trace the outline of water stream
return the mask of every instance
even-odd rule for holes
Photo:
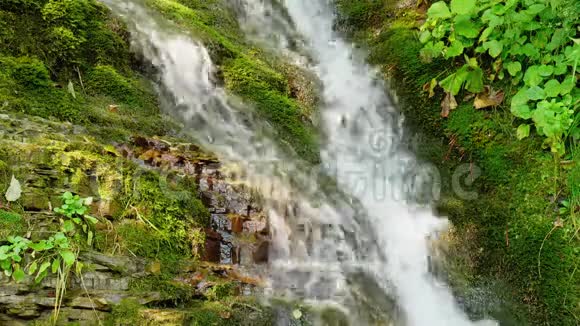
[[[429,205],[419,205],[413,199],[421,185],[433,185],[428,171],[419,168],[415,159],[403,146],[402,118],[384,91],[384,85],[375,78],[375,72],[353,53],[353,48],[333,31],[333,11],[326,0],[285,0],[273,9],[261,0],[239,0],[245,17],[264,26],[269,33],[252,33],[252,26],[246,25],[245,31],[253,38],[276,43],[272,48],[292,52],[296,41],[292,35],[298,35],[312,63],[304,67],[316,73],[323,85],[321,120],[325,140],[321,154],[324,164],[318,169],[305,169],[303,163],[283,153],[272,140],[276,132],[255,116],[252,108],[229,96],[214,81],[215,68],[203,44],[151,13],[136,1],[102,0],[116,13],[124,17],[131,28],[133,48],[153,66],[166,111],[184,123],[184,130],[220,157],[222,163],[236,166],[244,177],[264,197],[272,234],[271,262],[265,272],[271,282],[263,295],[298,299],[317,305],[327,305],[343,310],[351,325],[363,325],[386,320],[397,325],[469,325],[473,324],[456,303],[448,288],[429,273],[429,236],[447,227],[447,221],[434,215]],[[326,191],[319,182],[319,175],[332,176],[341,191]],[[280,30],[284,33],[282,39],[271,38]],[[262,13],[276,9],[286,15]]]

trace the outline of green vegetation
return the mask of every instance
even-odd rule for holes
[[[53,274],[59,271],[67,271],[75,264],[77,245],[70,240],[75,231],[74,224],[82,226],[83,232],[88,234],[87,244],[91,245],[93,232],[90,228],[98,221],[94,218],[84,214],[87,208],[87,200],[67,192],[62,197],[65,202],[62,207],[54,210],[66,216],[68,220],[61,220],[60,229],[50,237],[35,242],[20,236],[10,236],[6,238],[8,244],[0,247],[0,267],[6,275],[12,276],[15,281],[20,282],[24,280],[27,272],[31,276],[35,274],[35,281],[40,283],[48,274],[50,266]],[[29,259],[22,260],[25,254]],[[27,265],[21,267],[21,262]],[[76,266],[80,270],[82,265]]]
[[[566,114],[575,109],[572,121],[578,117],[578,88],[573,85],[551,98],[526,100],[531,113],[537,111],[542,101],[561,103],[566,112],[556,109],[548,122],[552,127],[563,127],[555,134],[532,132],[528,135],[518,126],[526,122],[512,113],[512,105],[519,90],[538,86],[545,90],[552,78],[562,85],[566,79],[577,78],[574,55],[577,46],[570,28],[577,28],[576,2],[564,1],[545,3],[542,10],[533,14],[527,10],[540,1],[520,2],[455,1],[437,4],[433,10],[420,3],[421,8],[396,8],[392,1],[383,1],[384,11],[392,13],[390,17],[370,25],[352,27],[356,40],[369,46],[369,62],[381,66],[386,77],[395,79],[394,86],[410,128],[427,135],[419,147],[420,158],[439,163],[442,172],[444,197],[438,206],[454,223],[463,239],[458,245],[467,247],[469,252],[461,273],[469,272],[472,285],[487,279],[501,279],[506,296],[515,298],[515,305],[504,304],[501,311],[490,311],[500,320],[507,314],[514,324],[561,325],[576,325],[579,317],[580,281],[576,266],[580,258],[578,225],[580,172],[580,156],[573,130],[576,123],[566,120],[558,124],[557,114]],[[450,181],[457,165],[462,162],[481,169],[482,175],[474,182],[478,197],[476,201],[462,201],[454,196]],[[535,79],[539,82],[532,87],[526,74],[532,66],[553,66],[553,72]],[[530,57],[525,52],[511,53],[513,47],[525,46],[531,41],[540,57]],[[506,40],[515,29],[524,29],[519,37],[526,36],[523,44]],[[377,4],[361,1],[338,1],[343,7],[363,5],[369,8]],[[521,63],[521,71],[510,75],[508,62]],[[505,20],[488,30],[492,14]],[[494,40],[502,44],[501,51],[496,52],[495,43],[485,43]],[[502,15],[494,11],[495,6],[505,7]],[[340,11],[346,21],[351,12]],[[532,115],[536,130],[542,127]],[[482,99],[492,103],[488,106],[481,106]],[[557,2],[559,6],[555,12],[551,6]],[[487,39],[479,41],[485,31]]]
[[[438,82],[453,102],[462,89],[472,93],[482,93],[485,81],[503,80],[507,75],[517,91],[511,98],[511,112],[518,118],[532,121],[538,134],[546,137],[546,144],[558,155],[565,154],[565,141],[576,143],[580,140],[580,95],[576,76],[578,63],[580,59],[580,40],[574,39],[579,22],[580,3],[572,1],[511,1],[507,2],[482,0],[451,0],[450,7],[443,1],[433,3],[427,13],[427,20],[421,28],[419,39],[425,45],[420,54],[427,61],[440,57],[464,63],[461,67]],[[520,140],[530,135],[530,124],[525,123],[518,125],[517,136]],[[499,104],[478,95],[473,106],[479,108]]]

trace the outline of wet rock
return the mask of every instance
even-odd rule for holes
[[[63,308],[61,311],[62,316],[66,316],[71,322],[75,322],[79,325],[98,325],[100,320],[102,321],[106,319],[107,315],[105,312],[95,311],[93,310],[83,309]]]
[[[73,308],[87,309],[103,311],[110,311],[111,307],[109,303],[106,299],[97,297],[90,297],[92,298],[84,297],[75,297],[66,305]]]
[[[250,220],[243,223],[243,232],[248,233],[260,233],[262,234],[267,233],[267,222],[263,221]]]
[[[211,229],[205,229],[206,237],[204,252],[202,258],[205,261],[213,262],[217,263],[220,262],[221,256],[221,242],[222,238],[219,233]]]
[[[138,274],[143,272],[145,268],[145,260],[133,257],[115,256],[105,255],[100,253],[94,252],[84,252],[79,256],[85,261],[87,261],[108,267],[112,271],[125,275],[129,275]]]
[[[261,242],[253,253],[253,255],[252,255],[254,263],[259,264],[263,264],[268,262],[269,258],[269,252],[270,242],[266,240]]]

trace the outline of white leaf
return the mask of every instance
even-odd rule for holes
[[[293,317],[297,320],[301,318],[302,317],[302,313],[299,309],[295,309],[297,310],[294,310],[292,314],[293,314]]]
[[[76,95],[72,81],[69,80],[68,87],[68,91],[72,96],[72,97],[76,99]]]
[[[21,197],[22,191],[21,186],[18,180],[12,174],[12,177],[9,188],[6,192],[5,196],[8,202],[13,202],[17,200]]]
[[[86,206],[90,206],[93,202],[93,197],[88,197],[84,199],[84,205]]]

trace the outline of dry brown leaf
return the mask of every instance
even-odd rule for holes
[[[455,98],[451,93],[447,92],[442,102],[441,101],[442,112],[441,110],[441,115],[444,119],[448,117],[451,110],[455,109],[458,105]]]
[[[117,105],[112,104],[108,106],[108,111],[112,113],[119,113],[119,110]]]
[[[423,91],[429,93],[429,96],[427,97],[432,98],[435,94],[434,88],[435,90],[435,88],[438,84],[437,80],[433,78],[430,82],[424,84],[423,87]]]
[[[484,91],[478,94],[474,102],[474,108],[479,109],[500,105],[503,101],[505,95],[503,91],[497,91],[493,90],[490,86],[485,86]]]

